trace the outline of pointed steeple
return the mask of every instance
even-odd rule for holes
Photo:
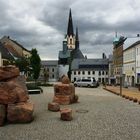
[[[78,27],[76,27],[76,40],[79,41],[78,29]]]
[[[75,44],[75,48],[78,49],[79,49],[79,38],[78,31],[78,27],[76,27],[76,35]]]
[[[70,8],[69,17],[68,23],[67,34],[68,36],[72,35],[73,36],[74,35],[73,30],[73,24],[72,17],[71,10]]]

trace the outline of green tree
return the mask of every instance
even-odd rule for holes
[[[36,49],[32,49],[31,51],[30,64],[30,65],[32,69],[32,74],[35,81],[38,79],[40,73],[41,65],[41,60],[38,53]]]
[[[28,58],[22,57],[24,58],[20,58],[16,60],[15,61],[15,65],[19,68],[20,72],[24,72],[26,75],[29,70],[29,63],[30,63]]]

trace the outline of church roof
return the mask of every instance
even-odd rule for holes
[[[78,48],[74,50],[73,49],[72,55],[73,59],[80,58],[78,59],[83,59],[84,57],[84,56],[79,48]]]
[[[70,51],[67,50],[65,53],[63,51],[59,51],[59,58],[61,59],[62,58],[66,58],[70,57]]]
[[[71,10],[70,8],[69,17],[68,23],[67,34],[68,36],[72,35],[73,36],[74,35],[73,28],[73,24],[72,17]]]

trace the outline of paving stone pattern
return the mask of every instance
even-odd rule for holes
[[[73,120],[68,122],[60,120],[60,112],[52,112],[48,111],[48,103],[52,100],[54,93],[52,87],[47,87],[43,89],[44,93],[42,94],[30,95],[31,100],[35,103],[35,109],[34,114],[35,118],[33,122],[26,124],[13,124],[5,125],[4,127],[0,127],[0,140],[140,140],[140,105],[136,103],[131,102],[127,100],[102,89],[102,87],[96,88],[76,88],[76,93],[79,97],[79,103],[69,105],[61,106],[62,109],[67,107],[73,109]],[[77,112],[77,110],[88,110],[88,112],[81,111]]]

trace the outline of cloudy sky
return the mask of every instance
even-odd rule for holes
[[[69,11],[70,7],[72,10],[74,29],[77,25],[79,29],[80,47],[82,52],[89,58],[97,58],[101,57],[104,51],[107,55],[112,53],[112,41],[117,30],[118,36],[123,35],[123,36],[134,37],[140,32],[140,1],[138,0],[90,0],[0,0],[0,37],[5,35],[10,37],[18,42],[28,49],[37,48],[41,58],[44,59],[58,59],[58,51],[62,49],[62,42],[66,33]]]

